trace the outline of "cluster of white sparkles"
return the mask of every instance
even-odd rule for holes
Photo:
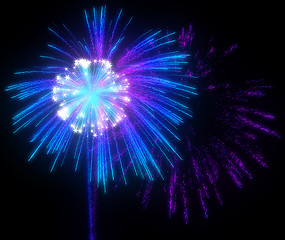
[[[127,78],[122,75],[121,76],[112,71],[112,66],[111,61],[95,59],[91,61],[86,59],[77,59],[74,63],[73,70],[71,71],[65,67],[66,73],[56,76],[57,85],[53,87],[53,94],[52,98],[54,102],[59,102],[60,109],[57,112],[58,117],[65,121],[72,119],[70,125],[74,133],[82,133],[87,126],[95,138],[98,134],[102,135],[103,130],[108,129],[109,126],[116,127],[119,122],[123,120],[126,116],[123,106],[130,102],[128,94],[129,83]],[[94,104],[90,104],[93,98],[96,99],[103,91],[103,96],[108,99],[103,103],[97,103],[102,99],[94,100]],[[89,107],[77,107],[81,104],[85,104]],[[93,115],[85,111],[94,111]],[[88,115],[87,119],[85,115]]]

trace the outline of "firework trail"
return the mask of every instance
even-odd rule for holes
[[[82,37],[80,33],[75,34],[64,24],[60,27],[48,28],[55,38],[54,43],[48,43],[49,54],[39,56],[46,62],[41,66],[35,66],[28,70],[16,72],[16,75],[25,77],[25,81],[8,86],[6,91],[13,92],[12,98],[27,102],[27,106],[13,117],[14,134],[25,128],[33,126],[35,131],[30,141],[35,147],[28,160],[29,162],[43,149],[53,157],[50,171],[54,170],[56,166],[62,166],[65,160],[74,159],[74,166],[75,172],[83,160],[87,168],[88,190],[90,221],[90,240],[95,238],[94,228],[95,204],[96,195],[92,189],[102,186],[106,193],[108,180],[122,179],[127,185],[126,169],[131,169],[137,175],[152,181],[156,174],[163,178],[160,164],[174,167],[172,161],[174,155],[178,159],[182,159],[172,144],[180,140],[177,134],[177,127],[184,122],[184,118],[191,117],[191,112],[185,104],[192,95],[197,95],[194,85],[180,83],[182,68],[186,65],[189,55],[178,51],[174,32],[164,34],[161,30],[155,31],[151,30],[146,32],[130,44],[125,34],[132,19],[122,24],[122,9],[113,20],[108,20],[106,14],[106,6],[88,12],[84,10],[84,17],[86,28],[86,34]],[[164,162],[158,164],[155,155],[163,156]]]
[[[190,76],[198,76],[198,81],[196,82],[200,100],[208,102],[209,107],[203,110],[208,112],[205,119],[198,118],[197,121],[192,121],[185,126],[186,137],[183,141],[187,148],[183,155],[184,161],[182,162],[174,157],[174,168],[169,170],[167,180],[164,189],[168,199],[168,212],[170,218],[177,210],[177,204],[182,205],[184,220],[188,223],[191,210],[191,206],[195,208],[194,199],[198,198],[202,209],[203,215],[208,218],[208,212],[207,201],[212,195],[222,204],[222,196],[219,190],[219,186],[222,180],[221,174],[227,173],[228,177],[238,188],[242,188],[243,182],[245,178],[252,179],[252,175],[249,169],[251,159],[263,167],[267,167],[261,150],[258,146],[259,140],[262,134],[270,135],[278,138],[280,137],[277,132],[264,125],[263,122],[272,121],[275,117],[271,114],[258,110],[255,105],[257,99],[261,99],[266,95],[266,91],[273,87],[264,83],[264,80],[256,80],[239,83],[231,83],[220,78],[218,79],[212,74],[225,57],[237,48],[236,43],[219,55],[215,53],[216,50],[213,43],[213,38],[209,42],[208,51],[204,54],[199,51],[194,52],[191,62],[192,68],[189,68],[187,72]],[[192,46],[195,35],[191,26],[187,29],[183,28],[178,39],[180,47],[183,51],[192,53]],[[144,208],[146,208],[151,198],[151,194],[153,183],[150,181],[138,195]],[[195,116],[199,117],[198,109],[197,112],[193,111]]]

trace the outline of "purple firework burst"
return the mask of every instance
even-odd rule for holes
[[[185,52],[192,52],[191,67],[186,71],[191,76],[197,76],[197,86],[200,102],[207,102],[208,107],[199,108],[194,116],[199,116],[198,112],[203,112],[197,121],[194,120],[185,125],[185,138],[183,142],[188,148],[184,153],[184,162],[180,161],[174,157],[174,168],[170,170],[164,189],[168,199],[168,212],[170,218],[177,210],[177,203],[182,205],[184,219],[188,224],[191,208],[196,208],[194,199],[198,197],[204,216],[208,218],[207,200],[212,196],[216,197],[221,205],[223,201],[219,186],[225,177],[220,176],[226,174],[238,188],[242,188],[244,179],[252,179],[252,174],[249,167],[251,159],[264,167],[268,167],[258,143],[262,134],[280,138],[279,134],[264,123],[275,119],[274,115],[260,110],[256,106],[256,100],[260,100],[272,86],[268,85],[262,80],[255,80],[238,83],[232,83],[222,78],[217,79],[213,73],[223,61],[225,57],[238,47],[235,43],[221,54],[217,54],[212,38],[209,42],[208,51],[204,54],[198,50],[193,53],[192,46],[195,35],[190,24],[188,29],[183,28],[178,38],[180,48]],[[144,208],[149,204],[153,183],[149,182],[138,195]]]

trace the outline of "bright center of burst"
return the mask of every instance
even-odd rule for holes
[[[75,133],[81,133],[84,131],[88,131],[95,136],[102,135],[104,130],[115,126],[126,117],[126,114],[124,108],[130,100],[128,92],[129,85],[128,80],[124,75],[116,74],[112,69],[112,65],[108,60],[100,59],[101,60],[96,59],[91,61],[86,59],[75,60],[73,69],[65,68],[65,72],[56,76],[56,83],[53,89],[53,93],[52,100],[59,103],[59,109],[57,112],[58,117],[67,122]]]

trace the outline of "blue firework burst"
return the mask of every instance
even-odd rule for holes
[[[15,132],[32,125],[35,130],[31,140],[36,146],[29,159],[34,158],[40,149],[45,148],[46,152],[55,157],[51,166],[51,171],[58,165],[62,165],[65,159],[75,158],[75,171],[83,159],[88,167],[89,180],[95,179],[98,185],[102,183],[106,192],[107,180],[122,176],[126,184],[126,168],[132,167],[135,174],[153,180],[155,172],[162,176],[162,172],[156,160],[156,154],[165,157],[165,164],[172,165],[171,161],[172,155],[181,160],[172,143],[180,139],[175,132],[185,117],[191,117],[191,112],[184,103],[191,95],[196,95],[195,87],[181,83],[181,78],[183,66],[187,62],[188,54],[181,53],[175,49],[175,32],[164,33],[160,30],[156,31],[150,30],[142,35],[131,44],[126,44],[127,35],[125,33],[131,19],[122,25],[122,11],[110,22],[106,17],[106,6],[89,12],[84,11],[86,31],[83,37],[75,35],[65,24],[57,30],[48,28],[55,37],[55,43],[48,43],[49,54],[40,56],[45,60],[45,64],[25,71],[17,72],[16,75],[31,76],[31,80],[10,85],[6,90],[15,93],[12,97],[21,100],[27,100],[27,106],[13,117]]]

